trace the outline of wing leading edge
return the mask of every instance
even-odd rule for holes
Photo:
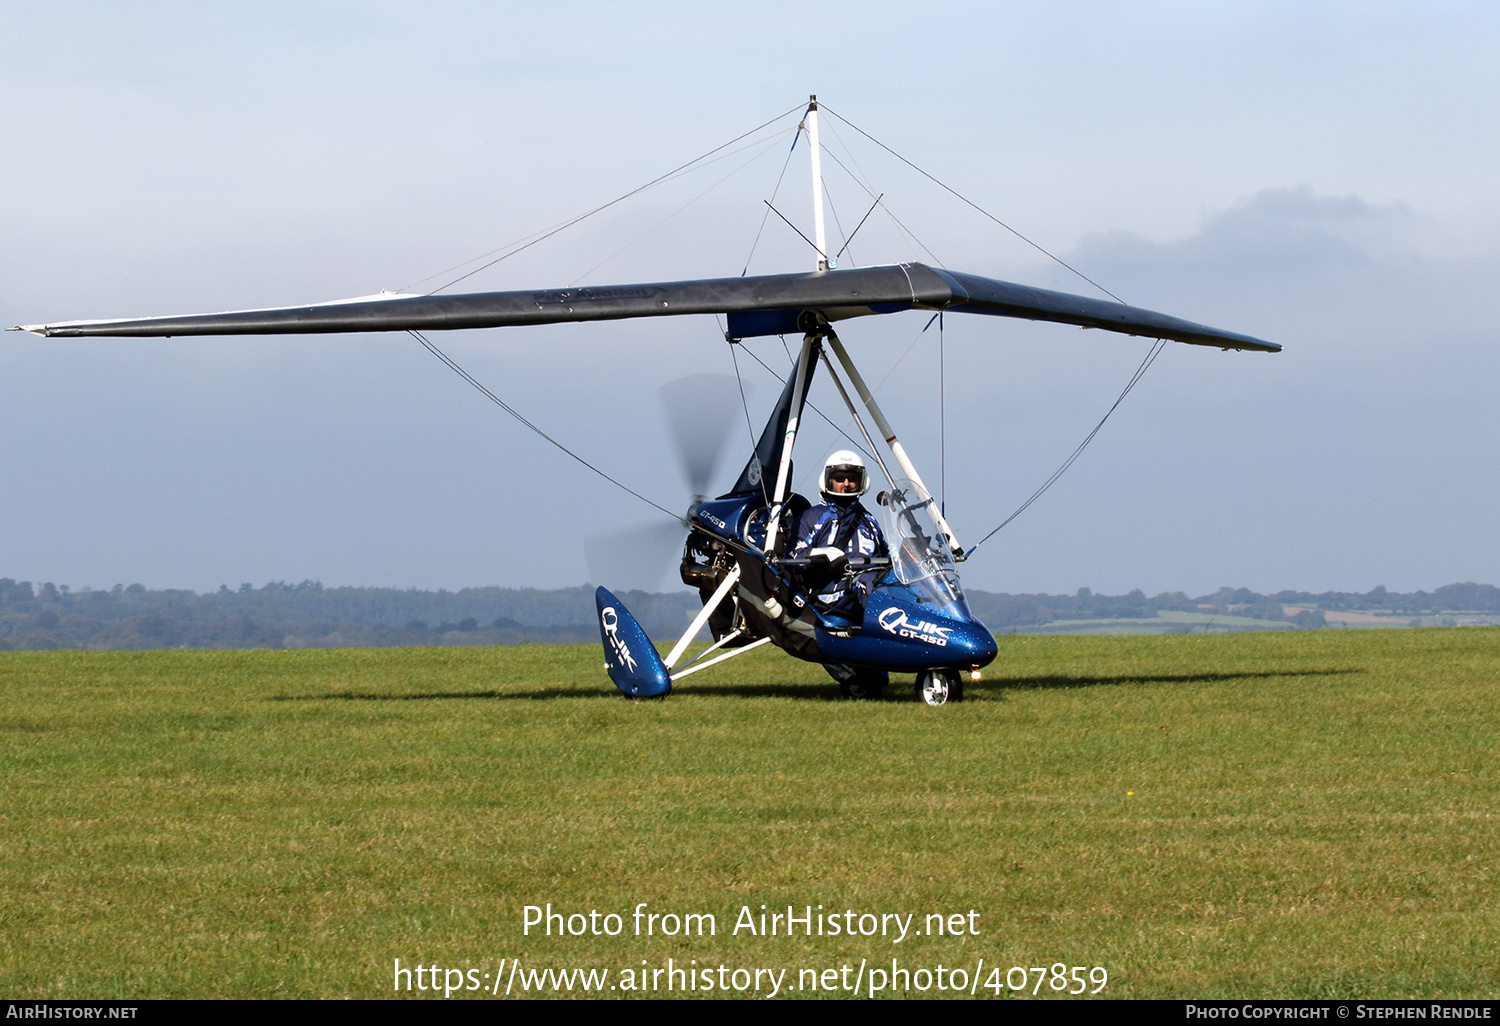
[[[1280,351],[1278,344],[1130,306],[909,263],[856,269],[615,286],[428,296],[394,296],[297,307],[134,319],[77,321],[21,327],[45,337],[143,337],[283,334],[464,329],[695,314],[727,314],[730,337],[794,333],[803,312],[818,312],[829,320],[912,309],[973,313],[1054,322],[1227,349]]]

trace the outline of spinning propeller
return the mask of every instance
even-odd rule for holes
[[[707,496],[741,407],[741,395],[735,377],[718,374],[699,374],[678,379],[657,390],[663,416],[674,445],[680,472],[691,499],[683,509],[683,515]],[[686,534],[683,524],[662,519],[620,531],[596,535],[584,540],[585,558],[591,581],[618,591],[634,590],[659,591],[679,559]]]

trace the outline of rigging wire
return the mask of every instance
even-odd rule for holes
[[[921,330],[916,335],[903,353],[870,392],[872,396],[878,394],[889,379],[912,352],[921,338],[934,322],[941,322],[941,312],[932,315]],[[859,414],[849,417],[844,428],[836,425],[819,411],[817,411],[837,432],[852,443],[858,449],[878,462],[878,458],[868,451],[847,433],[847,427],[854,424]],[[831,451],[831,447],[825,450],[825,456]]]
[[[418,330],[407,330],[409,334],[433,355],[477,390],[528,429],[568,456],[607,481],[686,526],[692,527],[684,518],[629,487],[566,447],[501,399],[476,379]]]
[[[916,335],[903,353],[871,391],[872,396],[878,392],[911,353],[925,332],[932,326],[933,322],[939,320],[941,313],[935,313],[929,319],[921,330]]]
[[[770,199],[766,205],[771,206],[778,194],[796,144],[805,128],[805,118],[798,125],[779,176]],[[769,209],[763,215],[762,220],[744,264],[741,275],[742,278],[747,274],[749,265],[762,235],[770,213]]]
[[[1123,304],[1122,299],[1065,261],[1050,252],[929,173],[849,121],[826,107],[822,106],[829,114],[845,123],[875,144],[964,203],[1018,238],[1115,300]]]
[[[873,459],[873,455],[867,451],[861,441],[848,434],[847,430],[838,426],[812,402],[805,401],[806,407],[812,410],[827,424],[831,427],[854,447]],[[742,342],[730,343],[731,347],[739,346],[769,373],[778,380],[782,380],[779,374],[747,346]],[[786,343],[782,336],[782,343],[785,349]],[[807,475],[803,475],[805,480]],[[738,367],[736,362],[737,374]]]
[[[1054,484],[1077,459],[1100,431],[1105,423],[1143,376],[1165,347],[1166,340],[1156,338],[1144,359],[1123,390],[1093,429],[1069,456],[1046,481],[1007,518],[967,550],[969,557],[987,540],[1014,520]]]
[[[751,460],[755,459],[758,452],[758,441],[755,435],[748,409],[748,403],[744,388],[743,377],[738,362],[735,350],[738,343],[729,339],[727,332],[721,330],[721,334],[729,348],[732,361],[735,371],[736,380],[742,402],[742,407],[747,428],[747,434],[752,455]],[[770,505],[770,497],[766,490],[764,475],[761,475],[760,486],[762,497],[766,503]],[[719,316],[715,314],[716,322]],[[724,328],[721,321],[720,328]]]
[[[518,239],[500,256],[434,289],[430,294],[436,294],[577,224],[589,217],[653,187],[686,173],[720,152],[759,132],[797,110],[800,104],[754,128],[633,190],[552,227]],[[410,334],[430,352],[482,394],[523,425],[563,453],[615,486],[686,526],[690,526],[684,518],[627,486],[563,445],[506,403],[466,371],[419,331],[411,330]],[[968,549],[969,554],[1014,520],[1054,484],[1082,453],[1165,347],[1165,340],[1158,339],[1118,397],[1093,429],[1049,478],[1003,522]],[[843,117],[824,106],[825,110],[873,143],[1007,231],[1118,302],[1125,301],[1047,250]],[[946,491],[945,361],[943,317],[940,312],[932,317],[874,389],[879,390],[912,351],[934,319],[939,322],[940,390],[940,444],[943,496]],[[943,263],[882,203],[883,193],[876,194],[861,170],[857,176],[828,147],[820,147],[858,185],[874,198],[874,204],[855,228],[855,234],[877,206],[884,210],[904,236],[923,250],[941,267]],[[647,234],[760,157],[768,145],[750,159],[643,234]],[[770,213],[774,212],[802,235],[768,200],[768,208],[747,257],[742,276],[746,273]],[[799,122],[772,196],[773,201],[778,193],[797,142],[806,125]],[[754,435],[737,359],[733,353],[735,343],[730,343],[747,426],[753,447]],[[840,435],[862,452],[864,447],[812,403],[809,407]],[[779,375],[748,347],[745,351],[779,381]],[[403,287],[404,291],[447,272],[443,271]],[[452,270],[500,251],[492,251],[448,269]],[[756,142],[718,157],[715,161],[760,144]],[[617,256],[618,252],[591,269],[590,273]],[[851,161],[859,165],[840,138]],[[852,240],[852,233],[845,237],[845,249]],[[836,129],[830,125],[835,138],[839,138]]]
[[[535,236],[523,237],[531,240],[476,268],[434,289],[429,295],[438,293],[574,225],[589,217],[668,180],[674,176],[684,172],[717,153],[760,131],[800,109],[803,105],[799,104],[752,129],[656,178],[612,200],[593,208]]]
[[[826,255],[819,250],[815,242],[810,239],[783,214],[768,201],[763,201],[772,213],[773,212],[809,245],[818,254],[820,258],[825,258]]]
[[[859,173],[858,176],[845,165],[833,151],[824,146],[824,151],[866,194],[879,200],[872,182],[860,166],[852,151],[838,133],[834,124],[831,120],[828,124],[830,133],[844,150],[846,155]],[[894,224],[898,234],[906,241],[914,260],[919,249],[927,253],[930,259],[940,267],[946,267],[945,263],[940,259],[887,206],[880,204],[881,208]]]
[[[1014,520],[1051,487],[1072,465],[1097,435],[1104,425],[1164,349],[1167,341],[1157,339],[1120,394],[1093,429],[1048,479],[1006,519],[967,550],[970,556],[983,543]],[[979,213],[1117,302],[1125,303],[1120,297],[906,158],[825,105],[824,109],[835,119],[842,122]],[[943,499],[940,506],[945,515],[946,472],[945,431],[945,381],[943,324],[941,311],[935,316],[939,323],[940,376],[940,444]],[[877,198],[876,203],[886,210],[903,234],[937,259]],[[853,179],[873,195],[868,179],[863,183],[830,151],[824,151]],[[830,120],[830,132],[840,143],[858,169],[858,163]],[[881,384],[895,371],[894,365]],[[906,359],[904,353],[896,366]]]
[[[939,323],[941,333],[941,311],[932,315],[921,330],[914,336],[912,341],[907,348],[870,391],[872,396],[878,394],[890,378],[912,352],[925,333],[935,321]],[[849,437],[845,430],[841,428],[835,428],[848,439]],[[853,424],[854,418],[850,417],[848,423]]]
[[[559,223],[533,232],[472,258],[466,260],[403,286],[394,291],[401,293],[408,292],[412,289],[433,279],[437,278],[501,251],[534,240],[548,232],[563,226],[564,222]]]
[[[737,385],[742,402],[742,410],[744,414],[747,428],[747,435],[752,450],[756,447],[757,441],[754,434],[753,427],[748,410],[748,401],[745,393],[742,373],[738,364],[735,348],[736,343],[729,342],[730,353],[735,372]]]
[[[619,256],[647,236],[678,215],[760,158],[778,142],[779,138],[773,137],[770,142],[733,170],[687,201],[598,263],[572,281],[573,286]]]
[[[845,241],[844,245],[835,256],[835,260],[842,256],[843,252],[847,249],[853,238],[863,226],[879,204],[880,199],[883,198],[883,194],[877,197],[875,201],[866,213],[861,219],[854,230]]]
[[[934,322],[939,320],[939,314],[933,314],[901,355],[871,391],[871,395],[878,394],[885,384],[911,353],[921,338]],[[856,439],[848,433],[848,427],[854,425],[854,417],[849,417],[841,428],[815,405],[809,402],[805,404],[856,449],[873,459],[874,455],[865,448],[861,441]],[[745,351],[773,376],[780,379],[780,375],[746,345]],[[792,357],[785,336],[778,336],[790,361]],[[825,457],[832,448],[825,450]]]
[[[941,267],[946,267],[945,263],[924,243],[887,207],[877,197],[876,202],[885,212],[897,226],[900,233],[907,239],[908,245],[925,252],[932,261]],[[870,195],[874,195],[873,191],[860,182],[843,164],[833,152],[825,147],[824,152],[862,188]]]
[[[840,237],[844,239],[844,246],[838,251],[842,253],[847,247],[852,236],[845,235],[830,192],[827,188],[825,181],[820,180],[818,184],[827,202],[829,209],[833,216],[836,228],[839,233]],[[858,266],[851,253],[851,266]],[[828,255],[822,254],[825,259]]]

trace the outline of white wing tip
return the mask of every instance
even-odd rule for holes
[[[380,293],[338,300],[326,301],[310,305],[319,307],[411,298],[418,298],[423,294],[413,293],[395,292],[383,289]]]

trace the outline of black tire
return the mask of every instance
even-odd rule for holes
[[[882,695],[887,681],[860,674],[850,680],[840,683],[840,689],[844,697],[856,700],[872,700],[879,699]]]
[[[962,676],[954,670],[927,670],[917,675],[914,692],[914,696],[917,701],[932,706],[937,706],[963,701],[964,695]]]
[[[840,664],[824,664],[827,671],[839,684],[843,697],[855,700],[873,700],[881,697],[889,680],[889,674],[885,671],[850,667]]]

